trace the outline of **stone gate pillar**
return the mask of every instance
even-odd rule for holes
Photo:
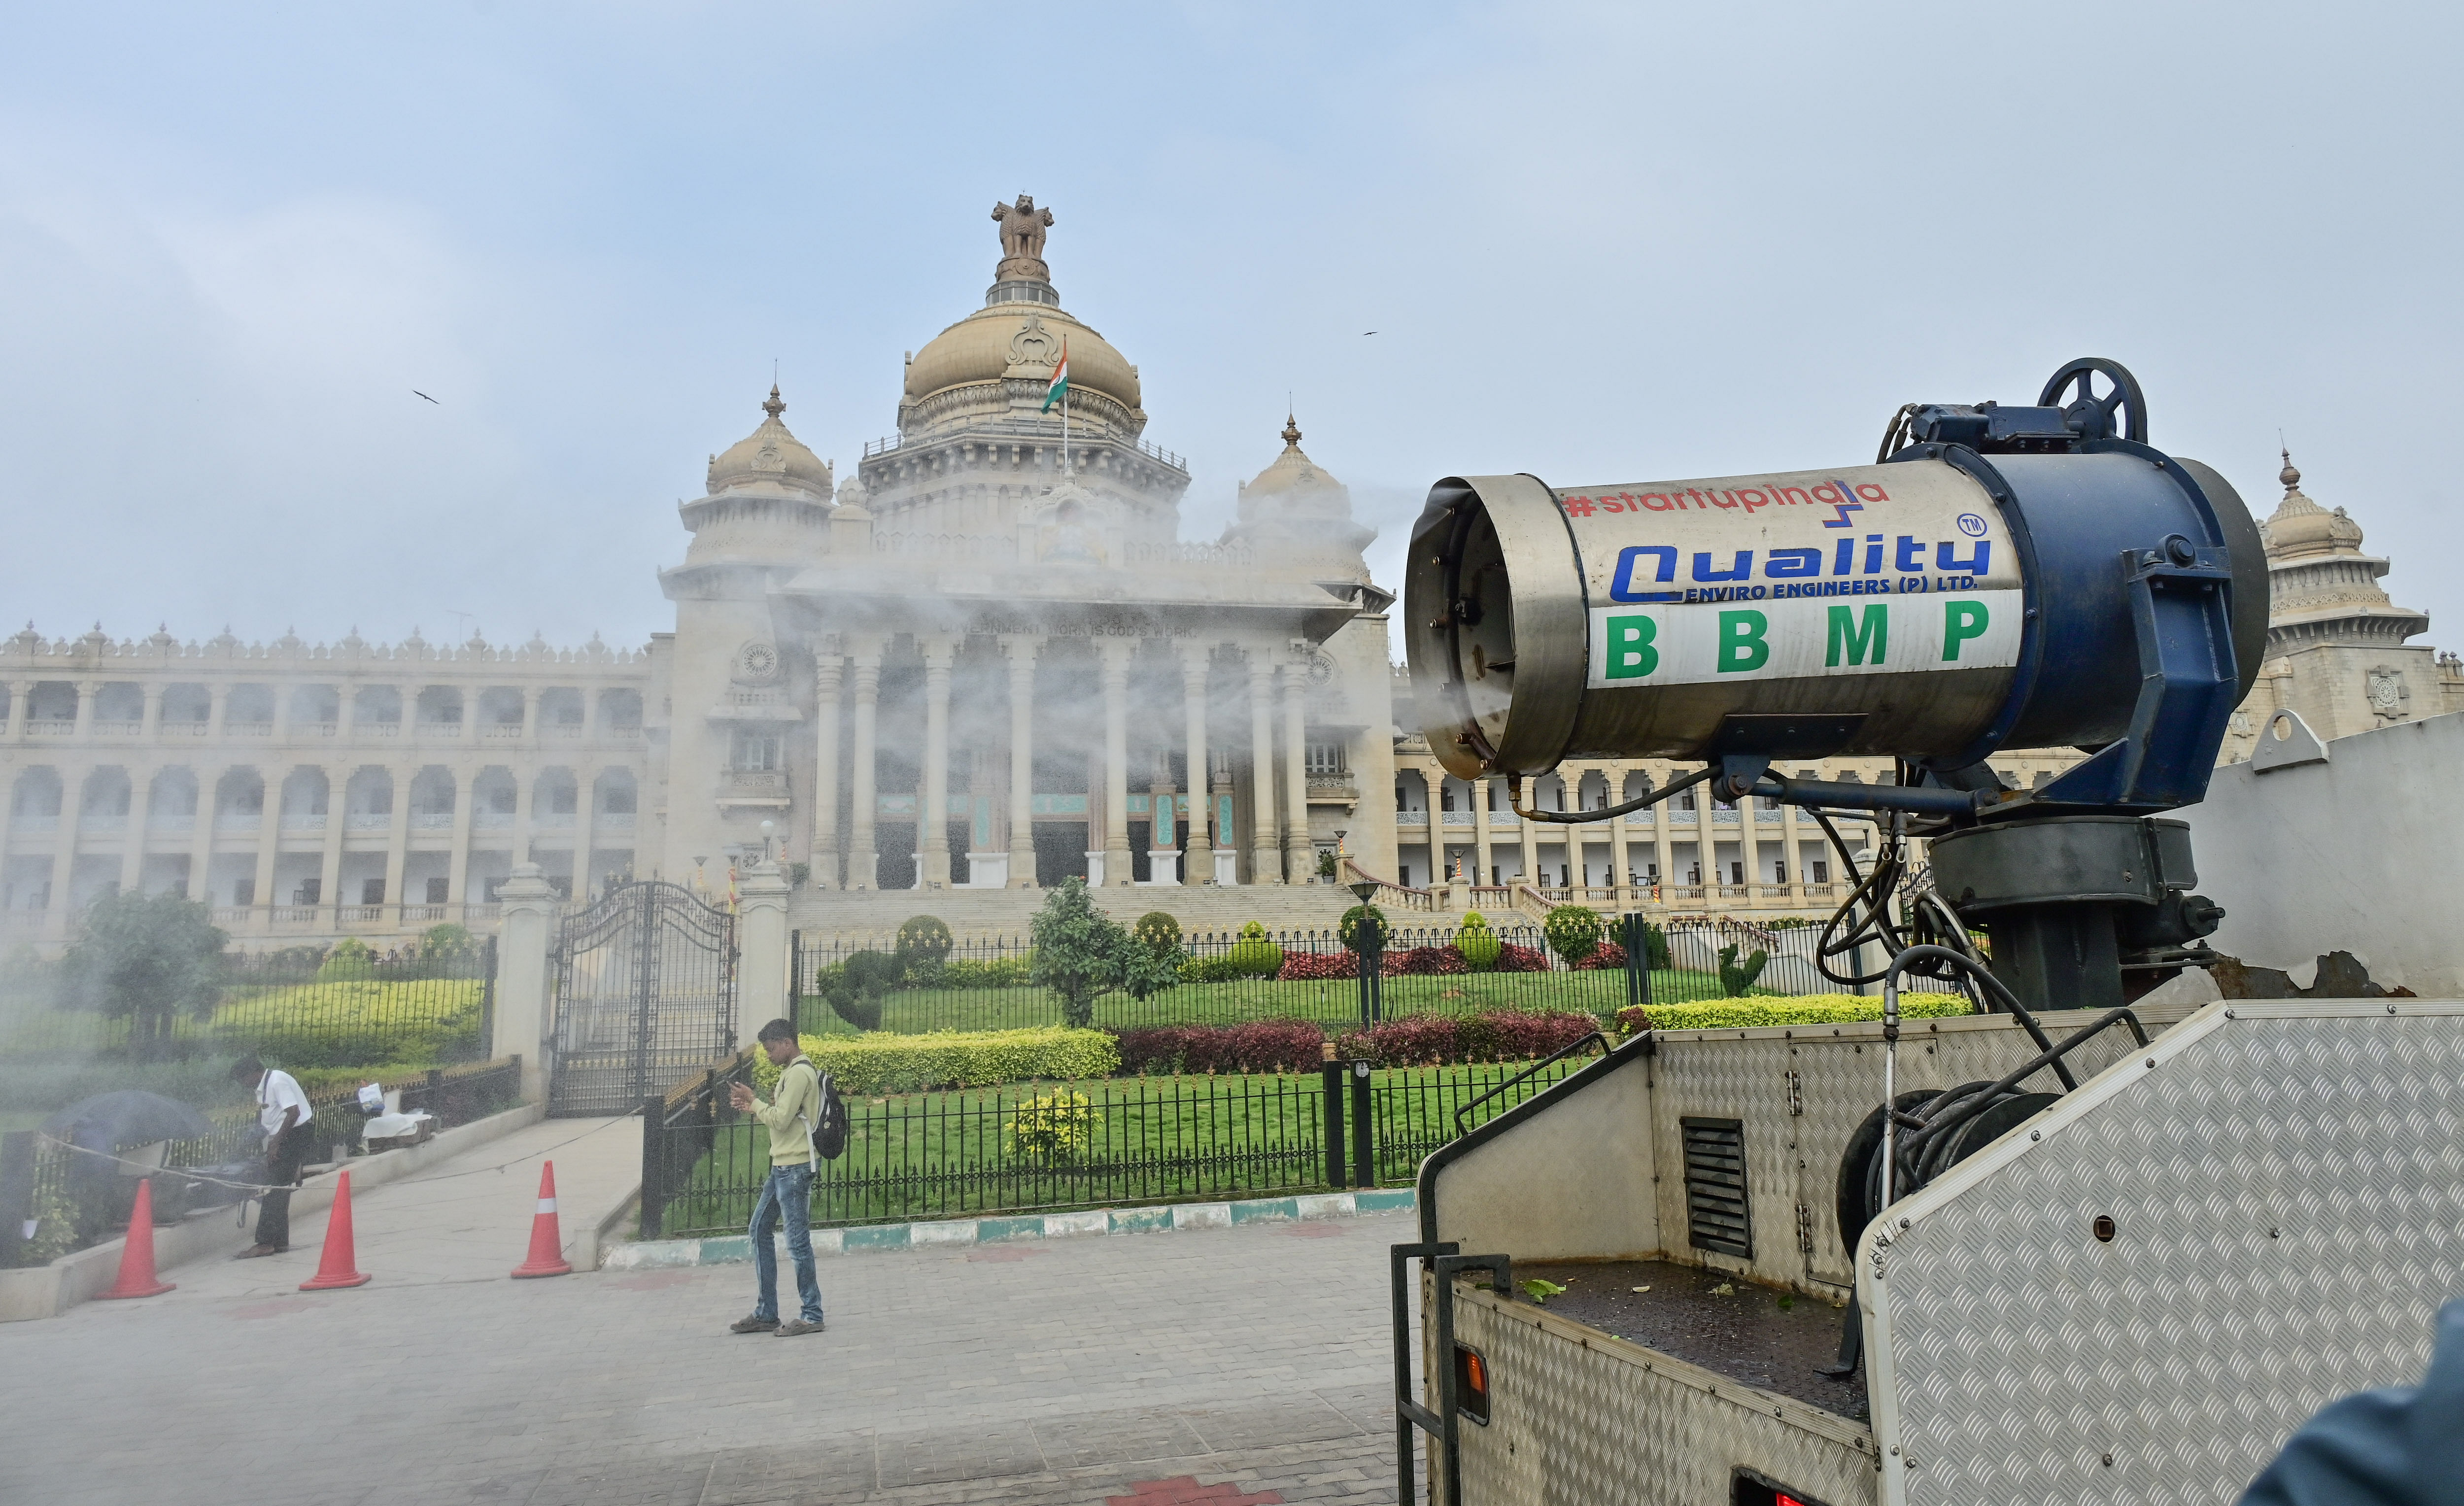
[[[750,1045],[760,1025],[775,1017],[795,1018],[788,993],[789,974],[787,902],[790,890],[776,861],[755,862],[738,875],[738,964],[734,1032],[738,1049]]]
[[[502,929],[497,947],[495,1027],[488,1052],[493,1058],[517,1053],[522,1057],[521,1093],[526,1101],[543,1100],[550,1065],[546,1041],[549,1027],[549,960],[558,897],[537,863],[517,864],[498,890],[502,907]],[[329,813],[338,804],[329,798]]]

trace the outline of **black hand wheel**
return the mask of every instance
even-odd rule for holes
[[[2070,427],[2084,439],[2119,437],[2140,444],[2147,443],[2145,399],[2138,382],[2123,365],[2107,359],[2092,357],[2074,360],[2060,367],[2046,384],[2036,402],[2038,407],[2060,407]],[[2095,378],[2101,376],[2108,389],[2101,397],[2097,394]],[[2126,417],[2117,425],[2116,409],[2126,410]]]

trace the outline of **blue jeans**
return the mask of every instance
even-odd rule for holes
[[[788,1251],[793,1262],[803,1322],[821,1323],[824,1316],[810,1236],[809,1215],[813,1167],[808,1163],[773,1166],[767,1176],[749,1229],[759,1290],[755,1316],[775,1320],[779,1314],[777,1259],[772,1237],[784,1218]]]

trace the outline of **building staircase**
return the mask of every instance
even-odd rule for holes
[[[1032,917],[1045,900],[1047,891],[955,888],[938,890],[822,891],[797,889],[789,902],[788,924],[809,937],[889,940],[905,919],[924,913],[939,918],[958,938],[1025,934]],[[1187,932],[1232,931],[1254,919],[1270,931],[1331,930],[1355,899],[1348,890],[1330,884],[1218,886],[1138,885],[1092,890],[1095,906],[1125,925],[1157,909],[1173,915]]]

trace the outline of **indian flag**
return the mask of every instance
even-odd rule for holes
[[[1054,368],[1045,399],[1039,412],[1048,412],[1055,404],[1064,400],[1068,385],[1067,346],[1065,337],[1062,343],[1060,358]]]

